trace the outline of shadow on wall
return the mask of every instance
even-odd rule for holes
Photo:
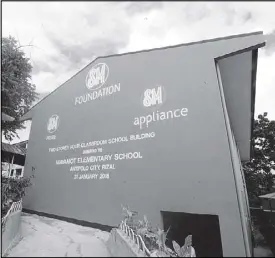
[[[182,246],[184,243],[185,239],[188,235],[192,235],[192,246],[194,247],[197,257],[222,257],[223,255],[219,221],[218,215],[206,215],[196,214],[177,212],[173,212],[161,211],[163,222],[164,229],[165,231],[169,230],[167,237],[167,246],[173,250],[172,240],[174,240]]]

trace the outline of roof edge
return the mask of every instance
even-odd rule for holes
[[[31,118],[32,117],[23,118],[39,104],[65,84],[76,76],[95,61],[101,58],[105,58],[135,54],[146,52],[156,51],[157,50],[161,50],[179,47],[192,45],[206,43],[213,42],[221,40],[225,40],[232,39],[240,37],[244,37],[256,35],[263,35],[263,31],[257,31],[255,32],[246,33],[240,34],[236,34],[228,36],[209,39],[199,41],[195,41],[187,43],[185,43],[163,47],[148,49],[141,50],[137,51],[123,53],[119,54],[115,54],[104,56],[100,56],[96,57],[93,61],[89,62],[88,64],[75,74],[63,83],[60,85],[32,107],[25,113],[23,114],[19,120],[22,121],[30,120]],[[263,47],[266,44],[264,43]]]
[[[258,49],[256,49],[252,51],[252,62],[251,81],[251,120],[250,139],[250,160],[254,154],[254,148],[252,140],[253,139],[255,119],[255,111],[256,93],[256,88],[258,61]]]
[[[256,50],[265,46],[266,44],[266,42],[261,42],[263,43],[256,44],[246,48],[239,49],[239,50],[228,53],[221,56],[215,57],[214,59],[218,61],[219,60],[232,56],[244,53],[249,51]]]
[[[256,92],[256,79],[257,73],[258,53],[258,49],[265,46],[267,42],[261,42],[263,43],[256,44],[249,47],[237,50],[218,57],[214,58],[215,62],[219,61],[219,60],[223,59],[240,54],[247,52],[252,51],[252,63],[251,80],[251,84],[250,82],[251,88],[251,99],[250,116],[251,114],[250,123],[251,123],[250,128],[250,140],[249,159],[244,159],[241,157],[241,162],[246,162],[250,160],[253,152],[252,140],[253,136],[254,123]]]

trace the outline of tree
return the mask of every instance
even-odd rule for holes
[[[275,169],[275,121],[270,121],[267,117],[266,111],[263,115],[259,115],[258,119],[254,120],[254,127],[252,139],[253,155],[252,159],[248,162],[243,163],[243,167],[246,181],[248,195],[251,207],[260,206],[260,202],[258,196],[269,193],[273,191],[274,179],[275,178],[271,171]]]
[[[6,113],[6,114],[15,118],[15,121],[2,121],[2,131],[4,135],[7,140],[11,140],[17,135],[16,130],[25,128],[24,123],[19,121],[19,118],[26,112],[30,109],[32,103],[38,98],[38,94],[35,92],[36,88],[34,84],[31,83],[31,76],[32,66],[29,61],[28,57],[25,57],[25,53],[21,50],[23,46],[20,46],[16,40],[12,36],[2,38],[2,63],[1,86],[1,104],[2,112]]]

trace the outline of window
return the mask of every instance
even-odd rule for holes
[[[16,169],[16,176],[19,177],[22,175],[22,169],[20,168],[21,169]]]

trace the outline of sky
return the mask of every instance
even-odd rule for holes
[[[133,51],[167,46],[213,38],[258,31],[262,31],[266,34],[267,46],[259,51],[257,79],[255,117],[260,113],[268,112],[268,119],[275,120],[275,17],[274,13],[275,7],[275,2],[172,2],[165,2],[2,2],[2,36],[13,36],[25,47],[23,48],[33,67],[32,74],[32,81],[36,86],[37,91],[40,95],[40,100],[51,92],[92,61],[98,56],[123,53]],[[20,138],[15,138],[11,143],[27,140],[30,132],[30,121],[26,129],[18,132]]]

